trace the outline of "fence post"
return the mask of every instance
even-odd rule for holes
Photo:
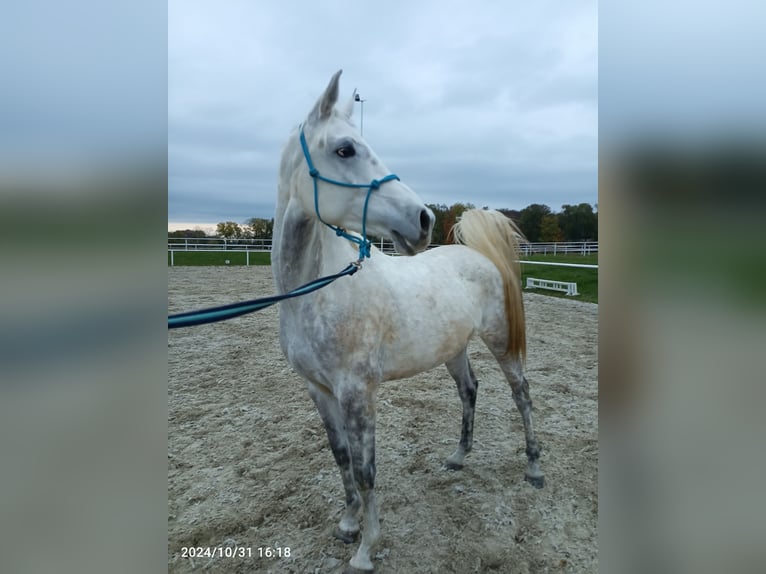
[[[174,266],[174,251],[172,250],[170,251],[171,267]]]
[[[246,250],[246,266],[249,266],[249,250],[250,249]]]

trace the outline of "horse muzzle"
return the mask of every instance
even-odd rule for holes
[[[407,229],[391,229],[391,238],[397,251],[399,254],[411,256],[425,249],[430,243],[435,217],[432,211],[428,207],[424,207],[419,211],[417,219],[419,223]]]

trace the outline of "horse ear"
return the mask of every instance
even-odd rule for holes
[[[339,88],[339,78],[342,73],[342,69],[336,72],[332,77],[322,96],[320,97],[310,115],[311,119],[324,120],[329,118],[336,103],[338,98]]]
[[[350,98],[347,102],[344,108],[344,113],[347,118],[351,119],[353,115],[354,109],[354,105],[357,92],[356,88],[355,88]]]

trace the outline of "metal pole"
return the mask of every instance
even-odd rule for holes
[[[362,103],[361,104],[361,113],[360,132],[363,137],[363,129],[364,107],[364,103],[366,100],[361,98],[358,93],[355,96],[354,101]]]

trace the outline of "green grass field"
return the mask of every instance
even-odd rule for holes
[[[579,295],[575,296],[568,296],[562,292],[540,289],[530,289],[526,291],[575,300],[598,303],[598,269],[558,267],[544,265],[522,264],[522,282],[524,286],[527,277],[570,282],[576,282]],[[523,257],[521,260],[598,265],[598,254],[582,255],[569,255],[538,255]]]
[[[526,264],[522,264],[522,284],[526,284],[526,277],[572,282],[577,282],[579,295],[572,297],[559,292],[540,289],[532,289],[527,291],[553,296],[596,303],[598,302],[598,270],[560,267]],[[176,251],[174,255],[174,265],[179,266],[246,265],[246,254],[239,252],[212,252]],[[588,264],[598,264],[598,258],[597,254],[583,256],[579,255],[538,255],[523,257],[522,260]],[[250,265],[270,265],[270,252],[250,252]],[[168,265],[170,265],[170,253],[168,253]]]

